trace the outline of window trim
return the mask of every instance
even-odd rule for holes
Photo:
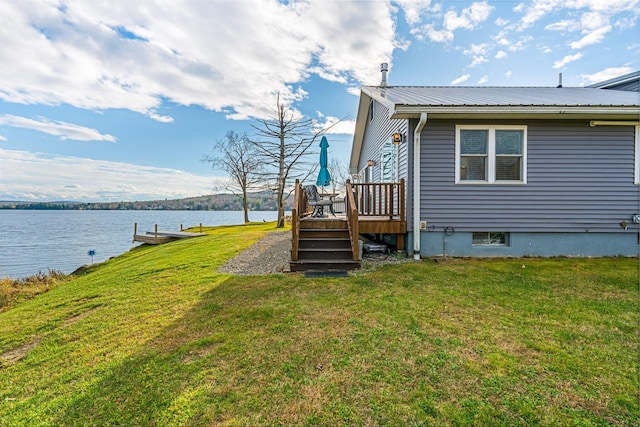
[[[398,145],[394,144],[389,140],[384,143],[380,149],[380,182],[385,183],[391,183],[398,182],[399,172],[399,154]],[[393,161],[392,166],[392,176],[390,181],[385,181],[385,157],[387,157],[387,153],[384,152],[388,149],[389,150],[388,154],[391,159],[390,161]]]
[[[635,125],[635,157],[634,178],[634,184],[640,184],[640,125]]]
[[[527,151],[528,144],[527,125],[456,125],[455,130],[455,184],[469,184],[474,185],[481,184],[514,185],[522,185],[527,184]],[[460,136],[461,130],[484,130],[488,131],[487,151],[487,180],[461,180],[460,174],[461,158]],[[496,130],[519,130],[523,131],[522,175],[522,180],[496,180],[496,153],[495,134]]]

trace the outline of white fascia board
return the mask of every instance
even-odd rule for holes
[[[358,173],[358,164],[364,140],[364,134],[367,123],[368,111],[369,105],[371,98],[368,94],[366,94],[363,87],[361,91],[355,127],[349,166],[349,170],[350,174],[354,174]]]
[[[543,115],[554,116],[560,116],[565,115],[569,116],[580,115],[585,117],[604,116],[640,115],[640,107],[636,106],[622,107],[590,107],[580,106],[576,107],[568,106],[551,106],[547,107],[541,106],[446,106],[407,106],[397,105],[392,113],[391,118],[395,119],[418,118],[422,112],[426,112],[434,118],[439,115],[446,115],[450,117],[461,115],[490,115],[511,116],[515,117],[528,115],[535,116]]]
[[[381,88],[377,87],[373,90],[369,87],[362,87],[361,91],[366,94],[371,98],[375,100],[383,105],[388,108],[391,115],[396,109],[398,105],[389,100],[385,97],[384,93],[380,93]],[[418,118],[420,115],[418,113]]]

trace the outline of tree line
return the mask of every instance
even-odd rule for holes
[[[244,204],[242,199],[232,194],[216,194],[180,199],[171,199],[148,201],[91,202],[72,202],[68,201],[50,202],[30,202],[0,201],[0,209],[49,210],[193,210],[216,211],[235,211],[242,210]],[[270,192],[257,192],[247,194],[247,205],[250,210],[275,211],[277,207],[274,195]],[[291,200],[285,200],[285,206],[289,208]]]

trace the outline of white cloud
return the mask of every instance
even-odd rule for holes
[[[496,59],[503,59],[507,57],[508,56],[506,52],[502,51],[498,51],[495,56]]]
[[[13,150],[0,150],[2,160],[3,180],[1,198],[13,200],[50,200],[107,201],[124,201],[178,198],[210,194],[216,183],[221,178],[200,176],[173,169],[149,167],[131,164],[94,160],[90,159]],[[79,183],[78,176],[87,178]]]
[[[478,85],[481,85],[486,84],[489,80],[488,76],[486,75],[482,77],[481,77],[478,82]]]
[[[596,30],[589,31],[583,38],[577,41],[570,43],[570,47],[573,49],[580,49],[586,46],[599,43],[603,40],[605,36],[612,28],[609,24],[607,26],[599,28]]]
[[[505,77],[508,79],[510,79],[512,75],[512,71],[510,70],[505,73]]]
[[[10,139],[6,137],[7,136],[0,135],[0,141],[7,141]]]
[[[441,30],[436,30],[434,24],[427,24],[418,29],[411,30],[411,34],[413,34],[417,39],[422,40],[425,34],[431,41],[438,42],[448,42],[454,40],[454,33],[451,31],[445,29]]]
[[[433,5],[431,0],[396,0],[395,3],[399,5],[403,9],[406,22],[412,26],[417,24],[422,21],[422,16],[426,13],[437,13],[441,8],[441,4],[437,3]]]
[[[582,58],[583,54],[583,53],[579,53],[581,52],[571,55],[567,55],[561,60],[554,62],[553,67],[554,68],[561,68],[570,63]]]
[[[12,67],[0,67],[0,100],[14,103],[55,105],[66,104],[87,109],[123,108],[138,112],[160,122],[171,122],[171,118],[157,113],[165,100],[185,105],[200,105],[216,112],[228,112],[233,119],[269,115],[274,93],[280,92],[284,99],[294,98],[303,82],[314,72],[333,81],[346,82],[350,85],[376,84],[379,79],[377,64],[390,61],[398,43],[395,39],[395,27],[389,3],[375,8],[364,2],[281,2],[275,0],[213,1],[208,2],[147,0],[143,2],[115,3],[82,0],[66,3],[63,8],[58,1],[34,0],[26,2],[1,2],[0,8],[3,24],[0,30],[0,62]]]
[[[471,75],[467,73],[468,74],[464,74],[457,78],[451,81],[450,85],[457,85],[463,83],[468,80],[471,76]]]
[[[572,32],[580,29],[580,22],[573,20],[562,20],[545,26],[545,30],[552,31]]]
[[[582,74],[581,77],[587,84],[591,84],[600,82],[604,81],[630,73],[634,71],[634,69],[630,67],[611,67],[592,74]]]
[[[10,115],[4,115],[0,117],[0,125],[34,130],[58,137],[63,140],[92,141],[101,141],[116,142],[116,138],[108,134],[102,134],[95,129],[85,127],[60,121],[51,121],[41,117],[36,120],[18,116]]]
[[[481,2],[472,3],[472,5],[462,10],[462,12],[458,15],[454,10],[450,10],[445,13],[443,26],[450,31],[454,31],[459,28],[471,30],[475,28],[479,24],[483,22],[488,18],[490,14],[495,8],[485,1]]]
[[[152,110],[150,110],[147,114],[150,118],[159,122],[166,123],[171,123],[175,120],[170,116],[163,116]]]
[[[464,54],[472,57],[472,62],[469,66],[473,67],[488,61],[487,57],[489,45],[485,43],[481,44],[473,44],[467,49],[463,51]]]
[[[329,134],[353,135],[355,127],[355,120],[342,120],[336,117],[330,116],[326,116],[319,112],[317,113],[319,120],[314,120],[314,130],[319,131],[323,129],[328,129],[326,133]]]
[[[444,14],[443,21],[443,29],[436,29],[435,24],[430,23],[417,27],[411,28],[411,34],[419,40],[423,40],[426,35],[431,41],[440,42],[451,42],[454,38],[454,31],[460,29],[472,30],[478,27],[482,23],[487,20],[490,14],[495,8],[486,1],[472,3],[469,7],[465,8],[459,13],[453,8],[449,10]]]
[[[499,17],[494,21],[496,25],[503,27],[509,24],[510,21],[501,17]]]

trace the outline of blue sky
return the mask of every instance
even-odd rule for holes
[[[640,0],[437,1],[433,0],[372,1],[323,0],[311,1],[241,0],[155,0],[125,1],[0,0],[0,63],[0,200],[52,201],[57,200],[108,201],[178,198],[212,193],[223,174],[200,161],[229,130],[251,133],[253,120],[270,116],[278,92],[291,108],[325,127],[342,118],[329,135],[329,155],[348,163],[360,86],[380,84],[379,63],[388,61],[390,85],[555,86],[562,71],[564,86],[583,86],[640,69]]]

